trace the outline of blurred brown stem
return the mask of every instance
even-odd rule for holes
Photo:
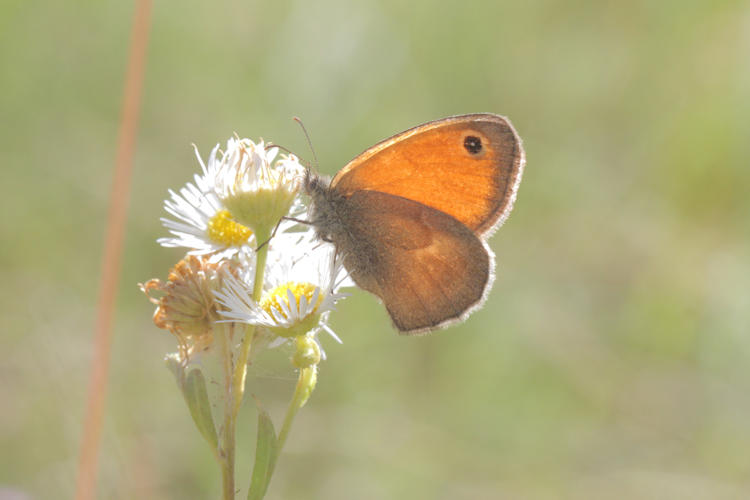
[[[78,466],[75,499],[88,500],[94,497],[97,469],[99,443],[105,404],[111,343],[111,326],[119,274],[129,196],[133,157],[145,62],[151,4],[151,0],[138,0],[136,4],[125,81],[115,167],[109,207],[106,238],[103,253],[96,321],[94,335],[94,348],[89,383],[88,400]]]

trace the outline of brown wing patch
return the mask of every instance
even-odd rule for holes
[[[520,139],[508,120],[501,116],[490,114],[475,114],[448,118],[428,123],[401,133],[374,146],[355,158],[334,177],[331,187],[346,197],[360,190],[378,191],[407,198],[449,214],[480,235],[487,232],[505,219],[512,208],[525,159]]]
[[[345,235],[337,235],[335,242],[345,255],[345,265],[358,286],[375,294],[383,301],[396,327],[403,333],[419,333],[445,326],[455,320],[465,318],[482,300],[491,275],[491,258],[481,239],[456,219],[442,212],[404,198],[374,191],[358,191],[350,197],[341,216],[348,230]]]

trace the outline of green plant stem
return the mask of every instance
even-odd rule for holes
[[[235,496],[235,434],[237,418],[244,394],[247,366],[248,361],[255,335],[255,329],[254,325],[248,325],[244,334],[236,363],[232,362],[232,352],[230,340],[225,329],[224,342],[225,373],[226,381],[224,423],[222,437],[222,478],[223,500],[234,500]],[[252,299],[257,303],[260,299],[263,288],[264,271],[267,259],[269,245],[267,244],[257,251],[253,294]],[[267,241],[270,231],[261,234],[256,232],[256,241]]]
[[[278,437],[278,446],[277,451],[279,455],[284,446],[286,440],[288,436],[294,418],[299,408],[294,404],[294,398],[289,407],[285,416],[283,424]]]
[[[304,405],[310,394],[311,388],[310,383],[311,377],[315,377],[316,366],[312,366],[305,368],[301,368],[294,394],[287,411],[278,438],[277,455],[281,452],[288,436],[295,416],[300,408]]]
[[[247,364],[251,350],[253,340],[255,336],[255,325],[248,325],[243,338],[239,353],[238,361],[235,367],[234,378],[235,395],[232,412],[233,418],[236,418],[244,395],[245,382],[247,370]],[[254,281],[253,294],[252,298],[256,303],[260,301],[263,289],[264,273],[270,244],[266,244],[256,252],[256,267]],[[262,234],[256,233],[256,241],[265,242],[270,235],[270,231],[266,231]]]

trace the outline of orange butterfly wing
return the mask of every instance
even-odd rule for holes
[[[344,256],[345,266],[358,286],[375,294],[383,301],[396,327],[403,333],[422,333],[463,319],[479,306],[492,279],[494,262],[484,242],[466,226],[449,215],[416,202],[397,196],[375,191],[359,190],[347,199],[340,215],[347,232],[339,234],[336,241]]]
[[[424,124],[396,135],[368,149],[345,166],[332,180],[330,187],[346,197],[360,190],[378,191],[407,198],[451,215],[477,234],[487,233],[505,220],[513,206],[525,159],[520,137],[506,118],[492,114],[472,114],[442,119]]]

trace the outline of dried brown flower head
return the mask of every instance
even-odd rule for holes
[[[209,257],[189,255],[175,265],[170,271],[166,282],[156,279],[150,280],[144,284],[139,284],[141,289],[157,307],[153,316],[153,320],[157,327],[168,330],[175,335],[178,340],[181,356],[184,360],[194,353],[209,349],[213,342],[213,331],[215,321],[222,319],[218,313],[221,305],[215,301],[214,292],[221,289],[226,272],[231,272],[229,260],[216,263],[209,262]]]

